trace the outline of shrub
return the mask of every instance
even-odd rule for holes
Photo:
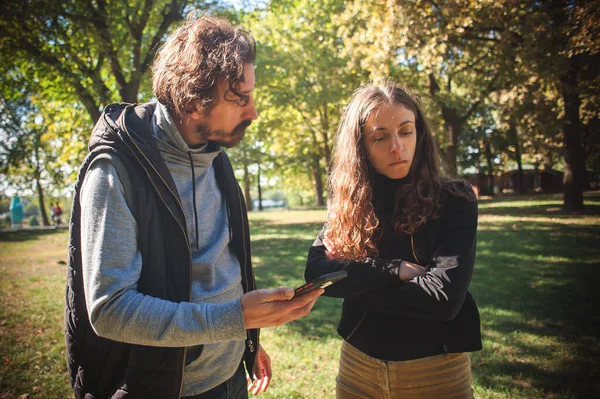
[[[29,220],[29,226],[39,226],[40,224],[36,217],[37,216],[31,216],[31,218]]]

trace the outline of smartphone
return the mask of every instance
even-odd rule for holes
[[[347,277],[347,271],[339,271],[320,276],[320,277],[305,284],[295,289],[295,296],[300,295],[318,288],[326,288],[334,283]]]

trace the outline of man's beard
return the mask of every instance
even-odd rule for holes
[[[229,148],[237,146],[244,136],[246,128],[252,123],[252,120],[248,119],[241,122],[230,132],[226,132],[222,130],[211,130],[210,126],[205,123],[198,125],[197,129],[197,133],[222,147]]]

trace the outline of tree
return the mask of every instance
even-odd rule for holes
[[[8,98],[1,94],[0,99],[0,135],[3,136],[0,159],[0,172],[21,187],[31,187],[31,182],[35,183],[33,189],[37,193],[42,220],[45,227],[50,225],[45,206],[45,195],[44,182],[49,182],[49,174],[45,172],[44,165],[51,157],[48,144],[44,136],[47,130],[42,120],[37,120],[31,117],[37,114],[36,107],[30,98]]]
[[[466,2],[453,0],[437,1],[410,1],[404,0],[381,2],[372,0],[351,2],[343,15],[350,28],[346,28],[344,37],[348,48],[357,53],[350,57],[372,73],[375,81],[391,78],[408,84],[421,93],[427,93],[436,105],[445,126],[444,131],[438,131],[438,137],[450,175],[457,172],[458,146],[460,137],[468,126],[468,121],[476,112],[490,94],[504,84],[513,59],[511,49],[512,35],[504,34],[495,24],[496,16],[504,11],[491,0]],[[357,24],[350,23],[357,18],[365,22]]]
[[[500,128],[495,116],[497,113],[494,108],[492,96],[469,121],[469,127],[461,138],[460,147],[468,150],[463,151],[461,157],[461,164],[467,167],[472,167],[476,170],[478,175],[479,195],[495,195],[494,188],[496,184],[495,179],[497,173],[500,169],[502,160],[501,154],[507,151],[508,145],[505,134]]]
[[[278,155],[279,164],[289,171],[310,176],[314,189],[315,206],[325,205],[325,180],[330,162],[333,134],[337,126],[342,107],[352,90],[362,78],[360,72],[349,68],[348,60],[343,56],[343,43],[337,35],[339,25],[332,19],[344,8],[344,2],[339,0],[320,1],[308,0],[291,1],[287,0],[274,0],[263,10],[258,10],[247,17],[245,24],[250,27],[258,40],[260,49],[256,65],[258,82],[257,97],[275,109],[277,113],[268,115],[277,119],[279,130],[271,138],[273,149]]]
[[[27,114],[30,120],[44,121],[36,135],[43,137],[39,145],[62,149],[39,166],[43,175],[47,176],[46,184],[65,185],[65,179],[73,182],[76,171],[74,165],[79,165],[93,123],[97,121],[104,105],[115,101],[138,102],[150,99],[149,68],[166,33],[175,22],[181,20],[190,5],[200,8],[216,7],[217,3],[200,1],[164,0],[108,1],[104,0],[48,2],[40,0],[10,1],[0,2],[0,50],[3,55],[1,63],[5,70],[3,98],[35,97],[35,106],[27,111],[38,114]],[[11,151],[36,160],[37,155],[26,153],[33,148],[27,142],[11,136],[14,130],[5,130],[4,133],[11,145],[24,145],[20,150],[11,146]],[[18,82],[10,76],[19,76]],[[22,90],[27,86],[27,94]]]
[[[581,104],[581,87],[583,70],[591,60],[592,54],[589,47],[580,48],[577,42],[581,27],[576,19],[581,15],[582,2],[559,0],[545,2],[541,7],[544,13],[548,18],[545,32],[553,51],[553,55],[559,59],[560,69],[554,72],[562,97],[564,110],[563,127],[565,167],[563,183],[565,187],[563,205],[566,210],[577,211],[583,209],[583,190],[585,186],[585,154],[582,141]],[[598,48],[594,54],[598,59]]]
[[[260,171],[260,166],[266,157],[265,151],[266,147],[259,137],[265,134],[261,127],[260,122],[247,130],[243,140],[235,147],[227,151],[233,162],[235,168],[241,168],[242,175],[241,179],[247,210],[252,211],[254,207],[251,194],[252,186],[252,181],[256,179],[257,188],[260,194],[260,173],[253,175],[251,168]],[[262,210],[261,198],[259,196],[259,210]]]
[[[140,0],[124,2],[108,2],[104,0],[51,2],[40,0],[25,1],[4,1],[0,7],[0,38],[0,50],[15,63],[36,71],[36,79],[45,81],[45,90],[49,95],[61,98],[68,96],[76,97],[85,107],[92,121],[96,122],[100,115],[101,106],[113,101],[138,102],[141,82],[146,75],[156,52],[169,27],[183,17],[188,1],[165,0],[157,1]]]
[[[597,96],[596,92],[590,91],[589,87],[598,87],[599,73],[593,66],[600,60],[600,29],[597,23],[597,16],[600,9],[600,1],[552,0],[541,2],[535,1],[519,2],[512,0],[504,0],[503,5],[510,8],[519,6],[528,10],[528,14],[517,20],[511,25],[515,35],[519,38],[516,51],[520,60],[529,73],[540,81],[540,86],[549,88],[545,91],[559,93],[557,100],[557,117],[562,125],[564,164],[564,193],[563,206],[566,210],[575,211],[583,209],[583,190],[585,186],[586,158],[591,141],[587,142],[588,137],[599,138],[597,128],[593,127],[598,119],[598,106],[589,106]]]

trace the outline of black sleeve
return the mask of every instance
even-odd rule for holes
[[[397,287],[402,284],[397,274],[392,271],[384,265],[373,262],[347,262],[340,260],[327,260],[325,253],[326,248],[323,244],[323,229],[309,250],[307,260],[305,272],[305,279],[308,282],[325,274],[343,270],[348,271],[348,277],[326,288],[324,295],[332,297],[353,297],[370,291],[377,290],[388,287]]]
[[[470,283],[474,266],[476,247],[476,238],[478,211],[476,202],[457,196],[450,196],[442,207],[442,222],[440,235],[437,241],[432,261],[428,264],[426,274],[406,282],[401,287],[389,287],[381,290],[364,293],[357,297],[360,304],[366,308],[390,314],[410,317],[448,321],[454,318],[462,306]]]

